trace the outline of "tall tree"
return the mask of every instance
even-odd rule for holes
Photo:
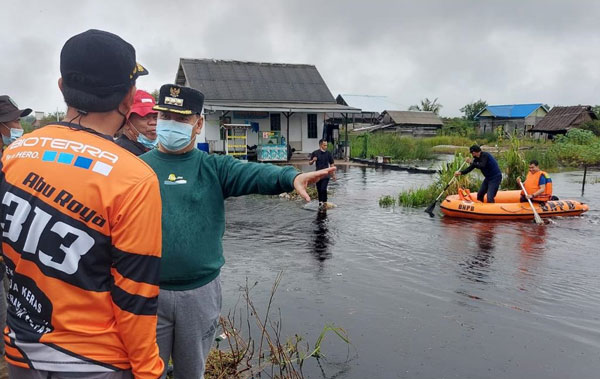
[[[464,114],[463,118],[470,121],[475,121],[475,118],[478,113],[484,109],[488,105],[486,101],[479,99],[479,100],[472,103],[470,103],[460,108],[460,111]]]
[[[420,105],[411,105],[408,109],[408,110],[415,111],[428,111],[432,112],[438,116],[440,109],[444,106],[438,103],[437,104],[438,98],[436,98],[432,101],[427,98],[426,98],[422,100],[421,101]]]

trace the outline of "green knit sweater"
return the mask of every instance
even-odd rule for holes
[[[197,288],[206,284],[217,277],[224,262],[222,239],[225,227],[224,199],[231,196],[238,196],[250,194],[277,194],[293,190],[293,182],[298,172],[292,167],[279,167],[271,164],[251,163],[243,163],[229,156],[210,155],[196,149],[180,155],[162,153],[155,149],[139,157],[152,167],[158,176],[162,201],[162,255],[160,273],[160,288],[170,290],[187,290]]]

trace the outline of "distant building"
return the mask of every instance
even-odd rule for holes
[[[477,114],[475,118],[479,120],[479,134],[492,133],[496,133],[498,128],[501,127],[506,136],[515,132],[519,135],[523,135],[532,128],[545,117],[549,110],[543,103],[535,103],[533,104],[492,105],[489,105]]]
[[[435,136],[440,128],[443,126],[443,122],[439,116],[432,112],[420,111],[394,111],[386,110],[381,115],[381,119],[378,125],[369,126],[357,129],[355,131],[381,132],[388,133],[394,133],[402,135],[409,135],[418,137]]]
[[[336,99],[337,103],[355,108],[361,109],[361,114],[352,114],[349,123],[350,128],[361,127],[377,124],[380,116],[385,109],[398,109],[400,106],[389,101],[386,96],[361,95],[339,94]]]
[[[593,110],[591,106],[587,105],[579,105],[577,106],[555,106],[550,111],[539,123],[529,131],[533,133],[540,133],[552,136],[559,134],[566,134],[569,129],[580,127],[583,123],[594,120],[598,120],[598,117]]]
[[[248,134],[247,144],[251,146],[258,144],[258,133],[264,131],[281,131],[287,142],[298,152],[308,153],[318,149],[318,142],[323,136],[324,121],[328,113],[360,113],[360,109],[338,104],[314,65],[301,64],[284,64],[215,60],[211,59],[185,59],[181,58],[176,76],[176,84],[192,87],[202,92],[205,96],[205,126],[197,142],[208,142],[212,151],[224,151],[224,134],[220,126],[224,124],[248,124],[252,126]]]

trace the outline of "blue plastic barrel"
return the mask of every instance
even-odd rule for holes
[[[209,143],[197,143],[197,148],[202,151],[209,152]]]

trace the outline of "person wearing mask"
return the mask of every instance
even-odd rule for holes
[[[319,149],[312,152],[309,158],[309,165],[316,164],[316,170],[320,170],[335,166],[333,156],[327,149],[328,143],[324,138],[319,141]],[[329,181],[329,176],[326,176],[316,183],[317,193],[318,191],[319,208],[326,208],[328,198],[327,193],[327,189]],[[333,180],[336,180],[335,173],[332,176]]]
[[[278,194],[295,190],[306,200],[311,200],[305,190],[308,185],[333,172],[335,168],[308,173],[299,173],[292,167],[279,167],[271,164],[253,163],[244,163],[230,156],[211,155],[195,148],[195,140],[204,125],[203,111],[204,95],[195,89],[167,84],[161,87],[158,102],[154,109],[159,111],[157,124],[158,148],[140,156],[157,174],[161,191],[163,216],[162,227],[163,238],[158,313],[157,339],[161,357],[166,363],[172,358],[175,378],[203,378],[205,363],[217,330],[222,301],[220,270],[224,263],[222,239],[225,228],[225,198],[252,194]]]
[[[152,109],[155,104],[154,97],[148,93],[142,90],[137,90],[134,99],[134,103],[128,116],[126,124],[123,128],[122,134],[116,141],[117,144],[137,156],[138,156],[156,147],[157,141],[156,129],[157,111]]]
[[[2,150],[11,143],[23,135],[23,130],[20,122],[20,118],[25,117],[33,111],[30,108],[20,109],[11,97],[3,94],[0,98],[0,132],[2,136]]]
[[[136,60],[135,48],[115,34],[93,29],[71,37],[63,46],[60,56],[60,77],[58,84],[67,106],[65,119],[32,132],[10,144],[2,156],[0,176],[0,222],[4,227],[1,239],[3,254],[10,282],[7,327],[4,333],[9,377],[23,379],[54,378],[135,379],[157,379],[165,368],[158,354],[155,334],[161,247],[161,215],[160,194],[156,175],[147,165],[115,144],[113,137],[124,125],[136,91],[136,79],[147,72]]]
[[[11,97],[3,94],[0,98],[0,132],[2,135],[2,145],[0,148],[0,155],[4,149],[18,138],[22,136],[23,130],[20,124],[19,119],[28,115],[33,111],[30,108],[20,109]],[[5,266],[0,256],[0,330],[4,330],[6,323],[7,300],[3,283],[5,272]],[[4,355],[4,339],[0,339],[0,355]]]
[[[552,199],[553,196],[552,191],[552,180],[546,172],[540,170],[538,160],[531,160],[529,163],[529,170],[527,174],[525,182],[523,182],[527,195],[522,191],[520,201],[523,202],[527,202],[527,199],[538,202],[545,202]],[[517,182],[521,184],[521,178],[517,176]]]
[[[478,201],[483,202],[485,194],[487,194],[487,203],[495,203],[495,197],[502,181],[502,174],[495,158],[490,153],[482,151],[479,145],[473,145],[469,149],[473,159],[467,158],[465,161],[471,165],[462,171],[456,171],[454,175],[457,176],[464,175],[476,168],[480,169],[484,177],[484,179],[477,194]]]

